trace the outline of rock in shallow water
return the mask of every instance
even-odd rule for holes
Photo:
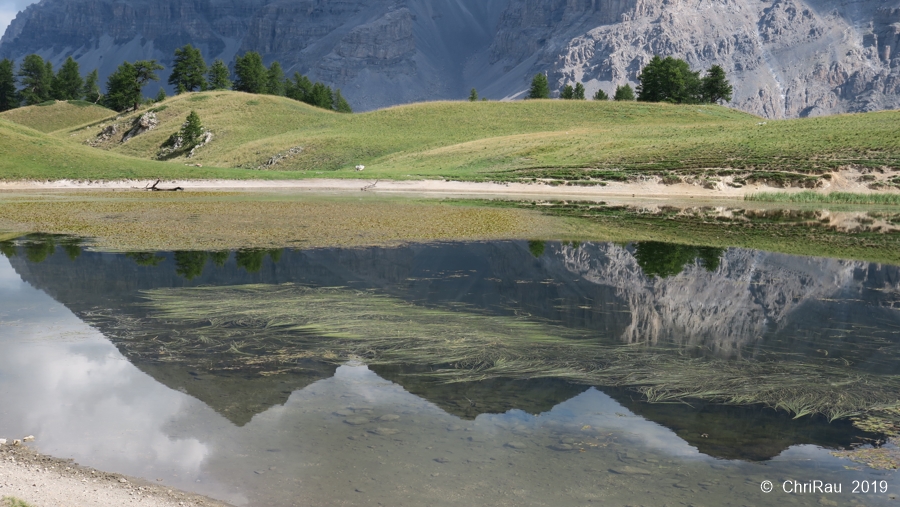
[[[370,433],[381,436],[388,436],[397,434],[399,431],[399,429],[378,427],[374,429],[369,430],[369,434]]]
[[[344,420],[345,423],[351,425],[356,426],[365,424],[370,422],[371,421],[367,418],[363,417],[351,417],[353,418],[348,418]]]
[[[610,472],[622,475],[653,475],[650,471],[640,468],[629,466],[624,466],[624,467],[612,469],[609,470]]]

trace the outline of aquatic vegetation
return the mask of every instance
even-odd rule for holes
[[[840,192],[820,193],[809,191],[796,192],[798,193],[780,192],[768,192],[756,193],[745,196],[745,200],[749,201],[766,202],[815,203],[840,204],[883,205],[900,205],[900,194],[871,194]]]
[[[345,197],[272,194],[244,194],[197,192],[172,193],[136,192],[102,192],[93,194],[31,195],[26,198],[0,198],[0,228],[14,231],[62,234],[71,234],[91,238],[99,249],[117,251],[221,250],[232,249],[274,249],[287,247],[348,246],[380,245],[419,241],[545,237],[563,228],[565,224],[530,210],[500,209],[494,207],[454,206],[435,201],[349,196]]]
[[[569,227],[559,237],[627,243],[651,241],[712,248],[741,247],[789,254],[862,260],[898,265],[900,261],[900,213],[888,211],[838,207],[834,210],[812,209],[772,209],[756,207],[671,205],[645,206],[586,201],[519,201],[499,200],[455,200],[446,202],[464,206],[474,205],[531,209],[550,216],[567,219]],[[714,251],[710,250],[703,263],[710,267],[714,262]]]
[[[853,462],[867,466],[870,468],[881,470],[895,470],[900,468],[900,452],[896,449],[880,446],[878,447],[867,447],[849,450],[839,451],[833,451],[831,455],[847,459]],[[894,446],[900,445],[900,440],[891,438],[890,443]]]
[[[875,408],[863,414],[851,418],[854,426],[861,430],[882,436],[885,440],[871,445],[861,446],[854,449],[832,452],[833,455],[876,469],[893,470],[900,468],[900,405],[894,404]],[[882,445],[886,443],[891,445]]]
[[[316,288],[287,284],[160,289],[144,292],[147,302],[140,307],[150,315],[142,318],[93,316],[117,321],[110,324],[126,353],[146,361],[176,362],[213,371],[239,370],[267,375],[299,369],[299,361],[314,360],[337,363],[357,358],[371,365],[402,364],[428,366],[420,375],[443,382],[463,382],[500,378],[517,379],[556,378],[587,385],[629,387],[653,402],[689,402],[694,399],[730,404],[760,404],[801,416],[820,414],[832,419],[861,415],[895,401],[900,395],[900,380],[896,376],[869,374],[834,361],[792,358],[736,361],[692,357],[677,348],[626,345],[524,316],[498,316],[474,312],[468,307],[431,308],[416,305],[384,295],[341,288]]]

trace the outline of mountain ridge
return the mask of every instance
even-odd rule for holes
[[[44,0],[21,11],[0,40],[0,57],[19,59],[34,52],[59,65],[66,56],[74,56],[85,70],[97,67],[104,78],[122,61],[154,57],[170,67],[174,49],[188,43],[201,48],[209,62],[218,57],[229,63],[245,51],[260,51],[267,63],[278,59],[289,73],[298,71],[341,89],[358,111],[417,101],[465,98],[473,87],[490,100],[522,98],[534,73],[548,72],[552,90],[577,81],[584,82],[589,94],[602,87],[610,96],[617,85],[636,82],[640,70],[655,53],[685,58],[695,71],[722,64],[736,88],[732,107],[769,118],[788,118],[900,108],[900,0],[458,0],[437,5],[421,0],[360,1],[212,0],[178,3],[168,0]]]

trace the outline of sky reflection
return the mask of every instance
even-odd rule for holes
[[[760,497],[757,481],[777,475],[803,479],[826,472],[835,477],[846,463],[813,446],[795,446],[765,465],[719,460],[706,456],[665,427],[638,416],[593,387],[536,416],[517,409],[464,420],[382,378],[360,362],[339,366],[334,375],[292,392],[284,404],[271,406],[240,428],[194,397],[167,387],[129,362],[111,342],[47,295],[21,280],[4,257],[0,261],[0,437],[17,438],[34,433],[38,450],[109,471],[138,476],[223,499],[238,505],[365,505],[378,502],[389,505],[582,505],[590,501],[655,504],[699,499],[709,505],[727,505],[731,498],[750,498],[761,505],[780,505],[778,497]],[[698,491],[684,484],[709,484]],[[654,487],[648,487],[646,474],[653,474]],[[253,396],[252,390],[235,396]]]

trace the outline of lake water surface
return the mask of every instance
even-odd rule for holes
[[[886,505],[894,505],[900,486],[894,473],[834,454],[877,445],[889,455],[896,448],[881,435],[860,430],[850,422],[853,414],[900,400],[900,268],[867,262],[791,256],[754,250],[686,247],[661,243],[567,243],[514,241],[432,244],[376,248],[208,252],[102,253],[61,238],[33,237],[6,244],[0,272],[0,438],[34,434],[38,450],[101,469],[126,473],[243,505]],[[815,481],[842,491],[795,493]],[[763,481],[772,481],[774,492],[762,492]]]

